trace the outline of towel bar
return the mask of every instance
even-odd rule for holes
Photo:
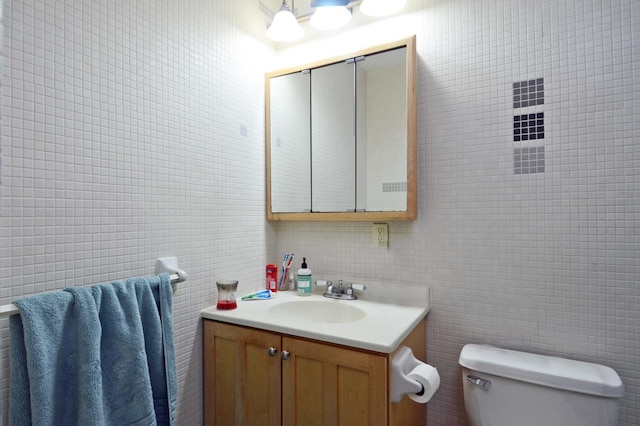
[[[12,304],[7,304],[9,305],[4,305],[0,306],[0,317],[5,317],[16,314],[20,313],[16,305]],[[178,274],[170,274],[171,284],[184,281]]]

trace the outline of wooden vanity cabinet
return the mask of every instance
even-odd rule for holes
[[[387,372],[386,357],[370,353],[297,338],[283,337],[283,348],[290,352],[289,358],[282,363],[283,391],[283,425],[385,425],[387,412],[386,407],[387,389],[386,378]]]
[[[281,425],[281,361],[279,352],[272,356],[267,353],[269,348],[281,348],[281,338],[279,334],[207,320],[204,320],[204,411],[205,425]]]
[[[364,425],[424,425],[426,421],[426,406],[415,403],[407,398],[396,404],[390,402],[389,375],[391,355],[357,349],[204,319],[204,403],[205,425],[245,425],[249,426],[278,425],[326,425]],[[411,347],[416,357],[425,360],[425,323],[423,319],[402,344]],[[277,351],[271,356],[269,348],[273,348]],[[288,355],[283,359],[283,350]]]

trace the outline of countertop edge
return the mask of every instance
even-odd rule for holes
[[[219,313],[213,306],[201,310],[201,317],[204,319],[218,321],[268,331],[280,333],[296,337],[307,338],[323,342],[336,344],[354,348],[389,354],[396,350],[398,347],[411,332],[429,313],[431,307],[410,307],[421,310],[403,331],[395,336],[391,342],[386,344],[329,334],[302,328],[270,323],[241,317],[232,317]]]

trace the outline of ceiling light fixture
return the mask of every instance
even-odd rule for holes
[[[304,34],[304,30],[298,22],[296,17],[291,11],[285,0],[283,0],[281,7],[274,17],[272,23],[267,30],[267,37],[272,40],[278,42],[288,42],[300,39]]]
[[[310,20],[310,25],[315,28],[321,30],[335,30],[347,24],[352,19],[351,11],[347,7],[350,1],[348,0],[313,0],[311,5],[315,10]]]
[[[393,14],[401,10],[406,4],[406,0],[363,0],[360,6],[360,11],[364,14],[370,16],[385,16]]]

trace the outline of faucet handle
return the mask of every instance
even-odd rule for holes
[[[362,284],[352,283],[353,284],[349,284],[349,288],[351,288],[354,290],[362,291],[366,291],[367,288],[366,285]]]
[[[332,293],[333,291],[333,285],[332,281],[321,280],[317,280],[316,282],[315,280],[315,285],[319,287],[326,287],[325,291],[325,295],[327,293]]]
[[[346,294],[349,295],[353,295],[353,291],[355,290],[364,291],[366,290],[366,285],[354,283],[349,283],[346,290]]]

